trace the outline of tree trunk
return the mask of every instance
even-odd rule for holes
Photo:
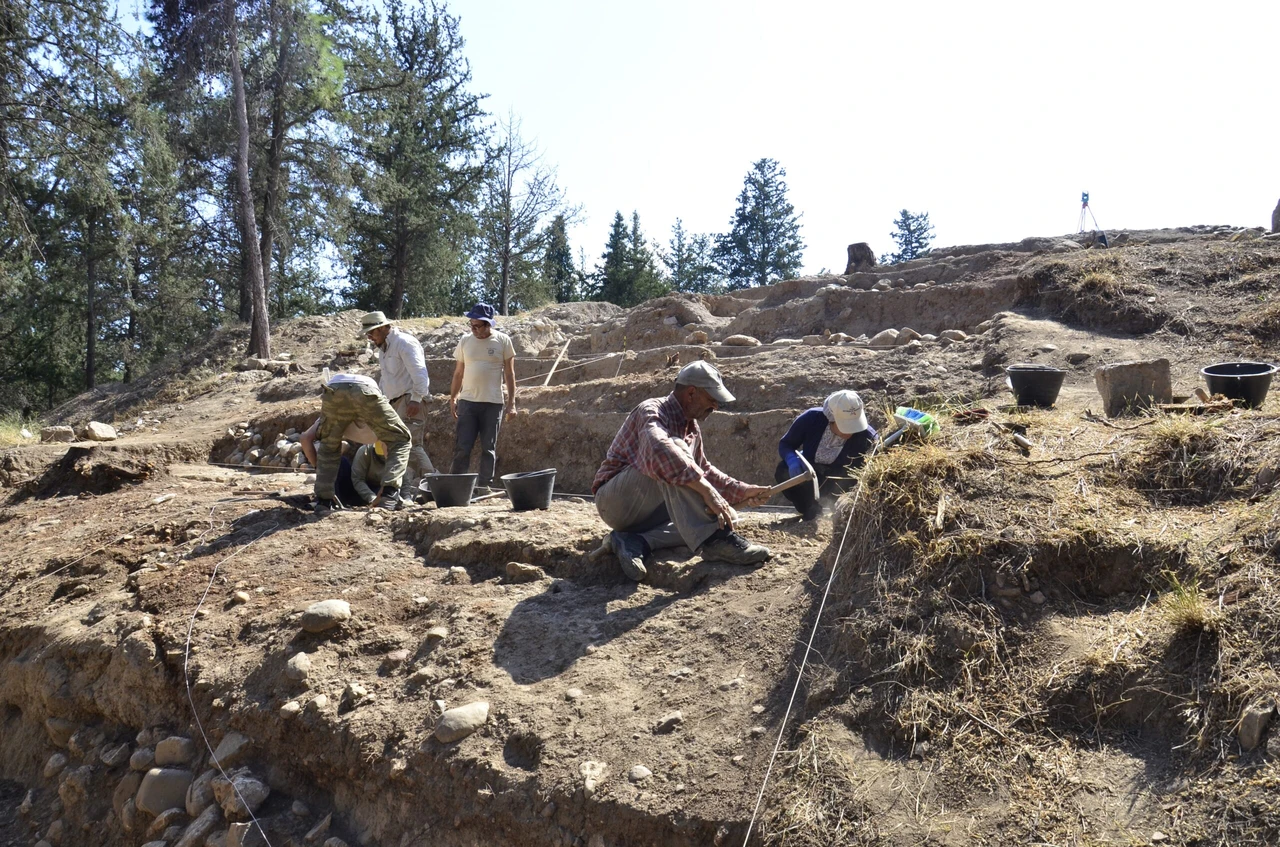
[[[251,296],[252,312],[250,338],[248,352],[250,356],[266,359],[271,359],[268,315],[263,266],[260,252],[251,247],[258,243],[256,218],[249,174],[249,132],[245,88],[238,47],[238,26],[235,0],[224,0],[234,105],[234,115],[238,136],[236,169],[241,213],[242,243],[249,248],[242,251],[248,256],[248,286]]]
[[[408,249],[407,236],[402,233],[398,233],[392,259],[393,288],[388,308],[388,313],[392,319],[398,319],[402,316],[407,280]]]
[[[97,261],[95,237],[97,211],[90,211],[87,216],[85,234],[87,298],[86,333],[85,389],[94,389],[96,382],[96,293]]]
[[[250,278],[249,253],[254,249],[252,241],[245,241],[241,207],[238,197],[237,173],[233,170],[228,176],[228,193],[233,199],[231,205],[235,223],[241,235],[240,246],[240,270],[238,290],[238,319],[244,323],[249,323],[252,317],[252,294],[249,283]]]
[[[499,313],[504,316],[508,316],[509,283],[510,279],[511,251],[509,248],[503,250],[502,259],[500,289],[500,306]]]
[[[287,129],[285,103],[285,90],[289,76],[290,46],[292,38],[291,11],[285,10],[285,20],[279,34],[280,44],[274,80],[271,139],[268,152],[266,193],[264,200],[262,230],[260,250],[264,289],[270,287],[271,261],[282,170],[283,151]]]
[[[135,359],[138,355],[140,328],[139,306],[142,296],[139,280],[143,272],[141,256],[135,251],[132,276],[130,283],[130,290],[127,332],[128,345],[124,360],[123,383],[131,383],[135,377],[134,366]]]

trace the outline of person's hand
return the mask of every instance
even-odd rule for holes
[[[416,418],[420,413],[422,409],[422,403],[419,401],[415,401],[411,400],[407,405],[406,410],[408,415],[412,418]]]
[[[731,505],[710,485],[706,485],[705,489],[700,492],[709,512],[716,518],[720,527],[732,531],[738,519],[738,515]]]
[[[383,496],[380,492],[368,505],[367,503],[367,508],[371,510],[376,509],[381,503],[383,499]]]
[[[506,413],[507,416],[515,416],[517,413],[517,408],[513,400],[507,404]]]
[[[450,405],[452,416],[456,419],[458,416],[457,404],[457,400],[456,396],[450,396]]]
[[[749,506],[758,506],[766,504],[770,497],[769,493],[770,489],[766,486],[748,485],[745,490],[746,496],[744,500],[740,501],[740,505]]]

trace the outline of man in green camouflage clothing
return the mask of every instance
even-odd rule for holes
[[[411,434],[373,380],[366,376],[342,373],[331,376],[322,391],[321,417],[317,440],[316,514],[322,516],[343,505],[334,499],[334,489],[341,458],[343,435],[351,423],[360,422],[366,423],[386,446],[387,457],[376,499],[371,505],[390,510],[399,509],[402,503],[399,489],[409,461]]]

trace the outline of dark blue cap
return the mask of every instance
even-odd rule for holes
[[[472,320],[484,320],[492,326],[495,321],[495,310],[491,305],[484,303],[477,303],[463,316]]]

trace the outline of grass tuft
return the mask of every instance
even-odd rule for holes
[[[35,420],[24,420],[18,413],[10,413],[0,417],[0,448],[7,448],[23,444],[39,442],[40,426]],[[32,433],[32,438],[25,438],[22,434],[23,428]]]
[[[1161,597],[1160,606],[1165,618],[1179,634],[1183,634],[1216,631],[1221,623],[1222,615],[1214,601],[1205,594],[1198,578],[1193,577],[1184,581],[1171,571],[1166,571],[1165,575],[1170,589]]]

